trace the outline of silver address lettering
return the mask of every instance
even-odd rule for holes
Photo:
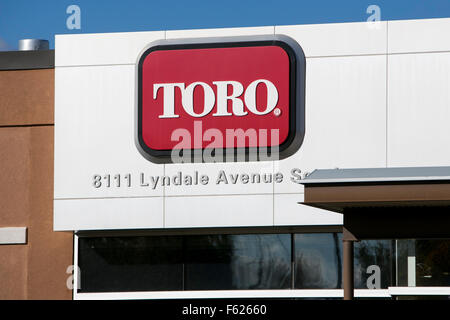
[[[123,174],[112,174],[108,173],[104,174],[93,174],[91,185],[96,189],[109,188],[123,188],[140,187],[154,189],[158,187],[171,186],[181,186],[204,185],[212,184],[221,185],[250,184],[262,184],[281,183],[285,180],[282,172],[272,173],[263,172],[261,173],[230,173],[223,170],[219,170],[217,175],[213,176],[202,174],[197,171],[191,174],[187,174],[180,171],[170,177],[169,175],[159,176],[149,175],[145,173],[140,173],[133,175],[129,173]],[[290,172],[290,181],[299,185],[308,173],[303,171],[298,168],[293,168]]]

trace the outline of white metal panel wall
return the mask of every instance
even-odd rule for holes
[[[437,29],[450,31],[450,19],[431,20],[383,22],[376,24],[362,23],[168,31],[56,36],[55,149],[55,230],[151,228],[295,225],[330,225],[342,223],[341,215],[299,205],[303,198],[303,186],[291,181],[291,170],[297,168],[304,173],[317,168],[342,168],[429,165],[449,165],[450,153],[445,147],[450,136],[447,125],[449,98],[449,55],[430,52],[450,50],[442,30],[442,39],[431,36]],[[143,159],[134,145],[134,116],[135,62],[140,51],[153,40],[168,38],[270,34],[274,32],[290,36],[299,42],[306,54],[306,131],[304,143],[297,153],[282,161],[253,163],[158,165]],[[92,188],[93,174],[132,174],[135,178],[142,172],[149,176],[174,175],[181,171],[185,174],[206,174],[213,180],[206,186],[170,186],[153,188]],[[214,181],[220,170],[233,174],[239,173],[280,172],[284,175],[283,183],[217,185]],[[414,38],[408,35],[409,26],[417,33]]]
[[[450,166],[450,52],[436,53],[419,53],[396,55],[389,56],[388,131],[389,135],[388,148],[388,165],[393,166]]]
[[[141,172],[150,172],[155,175],[163,175],[164,167],[150,162],[143,158],[134,145],[134,65],[116,65],[108,66],[56,67],[55,74],[56,88],[55,98],[56,102],[55,123],[55,188],[54,195],[55,199],[126,197],[163,196],[163,188],[115,187],[94,188],[92,184],[93,175],[97,174],[103,176],[108,173],[112,175],[111,180],[115,174],[132,174],[134,178]]]
[[[450,25],[450,18],[440,18],[438,19],[404,20],[390,21],[388,23],[388,52],[391,54],[406,53],[429,52],[450,51],[450,39],[448,36]]]
[[[450,19],[428,19],[426,20],[417,20],[395,21],[389,22],[388,35],[389,40],[388,73],[388,101],[387,105],[388,113],[388,143],[387,147],[388,159],[388,166],[450,166],[450,55]]]
[[[283,174],[288,175],[292,167],[298,167],[307,172],[320,168],[384,167],[386,163],[386,109],[384,108],[386,100],[386,57],[378,55],[371,56],[355,56],[316,58],[307,58],[306,97],[306,129],[304,142],[300,150],[290,157],[275,164]],[[275,193],[290,193],[303,192],[303,188],[286,179],[284,183],[275,185]]]
[[[165,35],[165,31],[153,31],[149,32],[115,33],[82,34],[68,35],[55,35],[55,67],[70,66],[85,66],[108,65],[135,64],[138,55],[147,44],[158,39],[164,39]]]
[[[361,55],[385,54],[387,45],[386,31],[387,29],[387,22],[382,21],[374,23],[344,23],[322,24],[287,26],[276,26],[274,32],[287,35],[297,40],[303,48],[306,58],[313,57],[348,56]]]

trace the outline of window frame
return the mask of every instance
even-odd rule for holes
[[[139,300],[144,299],[156,300],[167,299],[192,299],[239,298],[243,299],[250,298],[272,299],[277,298],[300,298],[311,299],[334,298],[338,299],[343,298],[343,289],[298,289],[232,290],[195,290],[173,291],[147,291],[125,292],[102,292],[80,293],[78,291],[79,280],[78,267],[78,242],[80,237],[116,236],[171,235],[226,234],[236,234],[289,233],[293,234],[298,233],[323,233],[342,232],[342,226],[306,227],[294,227],[269,228],[221,228],[194,230],[196,229],[184,230],[153,230],[115,231],[75,232],[73,237],[74,259],[73,285],[72,294],[73,300],[110,300],[133,299]],[[391,286],[386,289],[355,289],[355,298],[394,298],[400,296],[433,296],[450,295],[450,287],[405,287]]]

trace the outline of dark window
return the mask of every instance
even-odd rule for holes
[[[81,274],[80,292],[166,291],[173,290],[232,290],[255,289],[327,289],[342,288],[342,233],[305,233],[303,234],[248,234],[118,237],[80,237],[78,257]],[[354,276],[356,288],[385,288],[396,285],[395,276],[400,286],[406,286],[412,275],[417,286],[450,286],[450,240],[442,240],[365,240],[354,243]]]
[[[245,235],[169,236],[79,238],[80,292],[108,292],[174,290],[215,290],[238,289],[276,289],[291,288],[291,234],[269,234],[255,235]]]
[[[397,244],[398,256],[397,260],[398,268],[398,286],[450,286],[450,239],[407,239],[405,240],[397,240]]]
[[[79,263],[81,284],[80,292],[140,291],[167,290],[182,290],[183,272],[183,267],[181,259],[182,253],[182,238],[175,236],[156,237],[115,237],[79,238]]]
[[[230,289],[278,289],[291,288],[291,234],[264,234],[262,235],[223,235],[201,236],[189,236],[185,238],[185,290]]]
[[[416,286],[450,286],[450,240],[446,239],[442,239],[438,240],[415,240],[416,246]]]
[[[342,233],[312,233],[310,234],[295,234],[295,288],[302,289],[320,289],[325,288],[329,289],[336,288],[341,288],[342,284]]]
[[[395,241],[391,240],[363,240],[354,243],[354,282],[355,288],[366,289],[385,289],[391,286],[395,286]]]

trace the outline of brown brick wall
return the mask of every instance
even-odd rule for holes
[[[27,244],[0,245],[0,299],[71,299],[72,293],[66,286],[66,281],[69,276],[66,272],[67,267],[73,264],[73,234],[69,232],[53,232],[53,200],[54,100],[54,69],[42,69],[37,70],[0,71],[0,227],[27,227]]]

